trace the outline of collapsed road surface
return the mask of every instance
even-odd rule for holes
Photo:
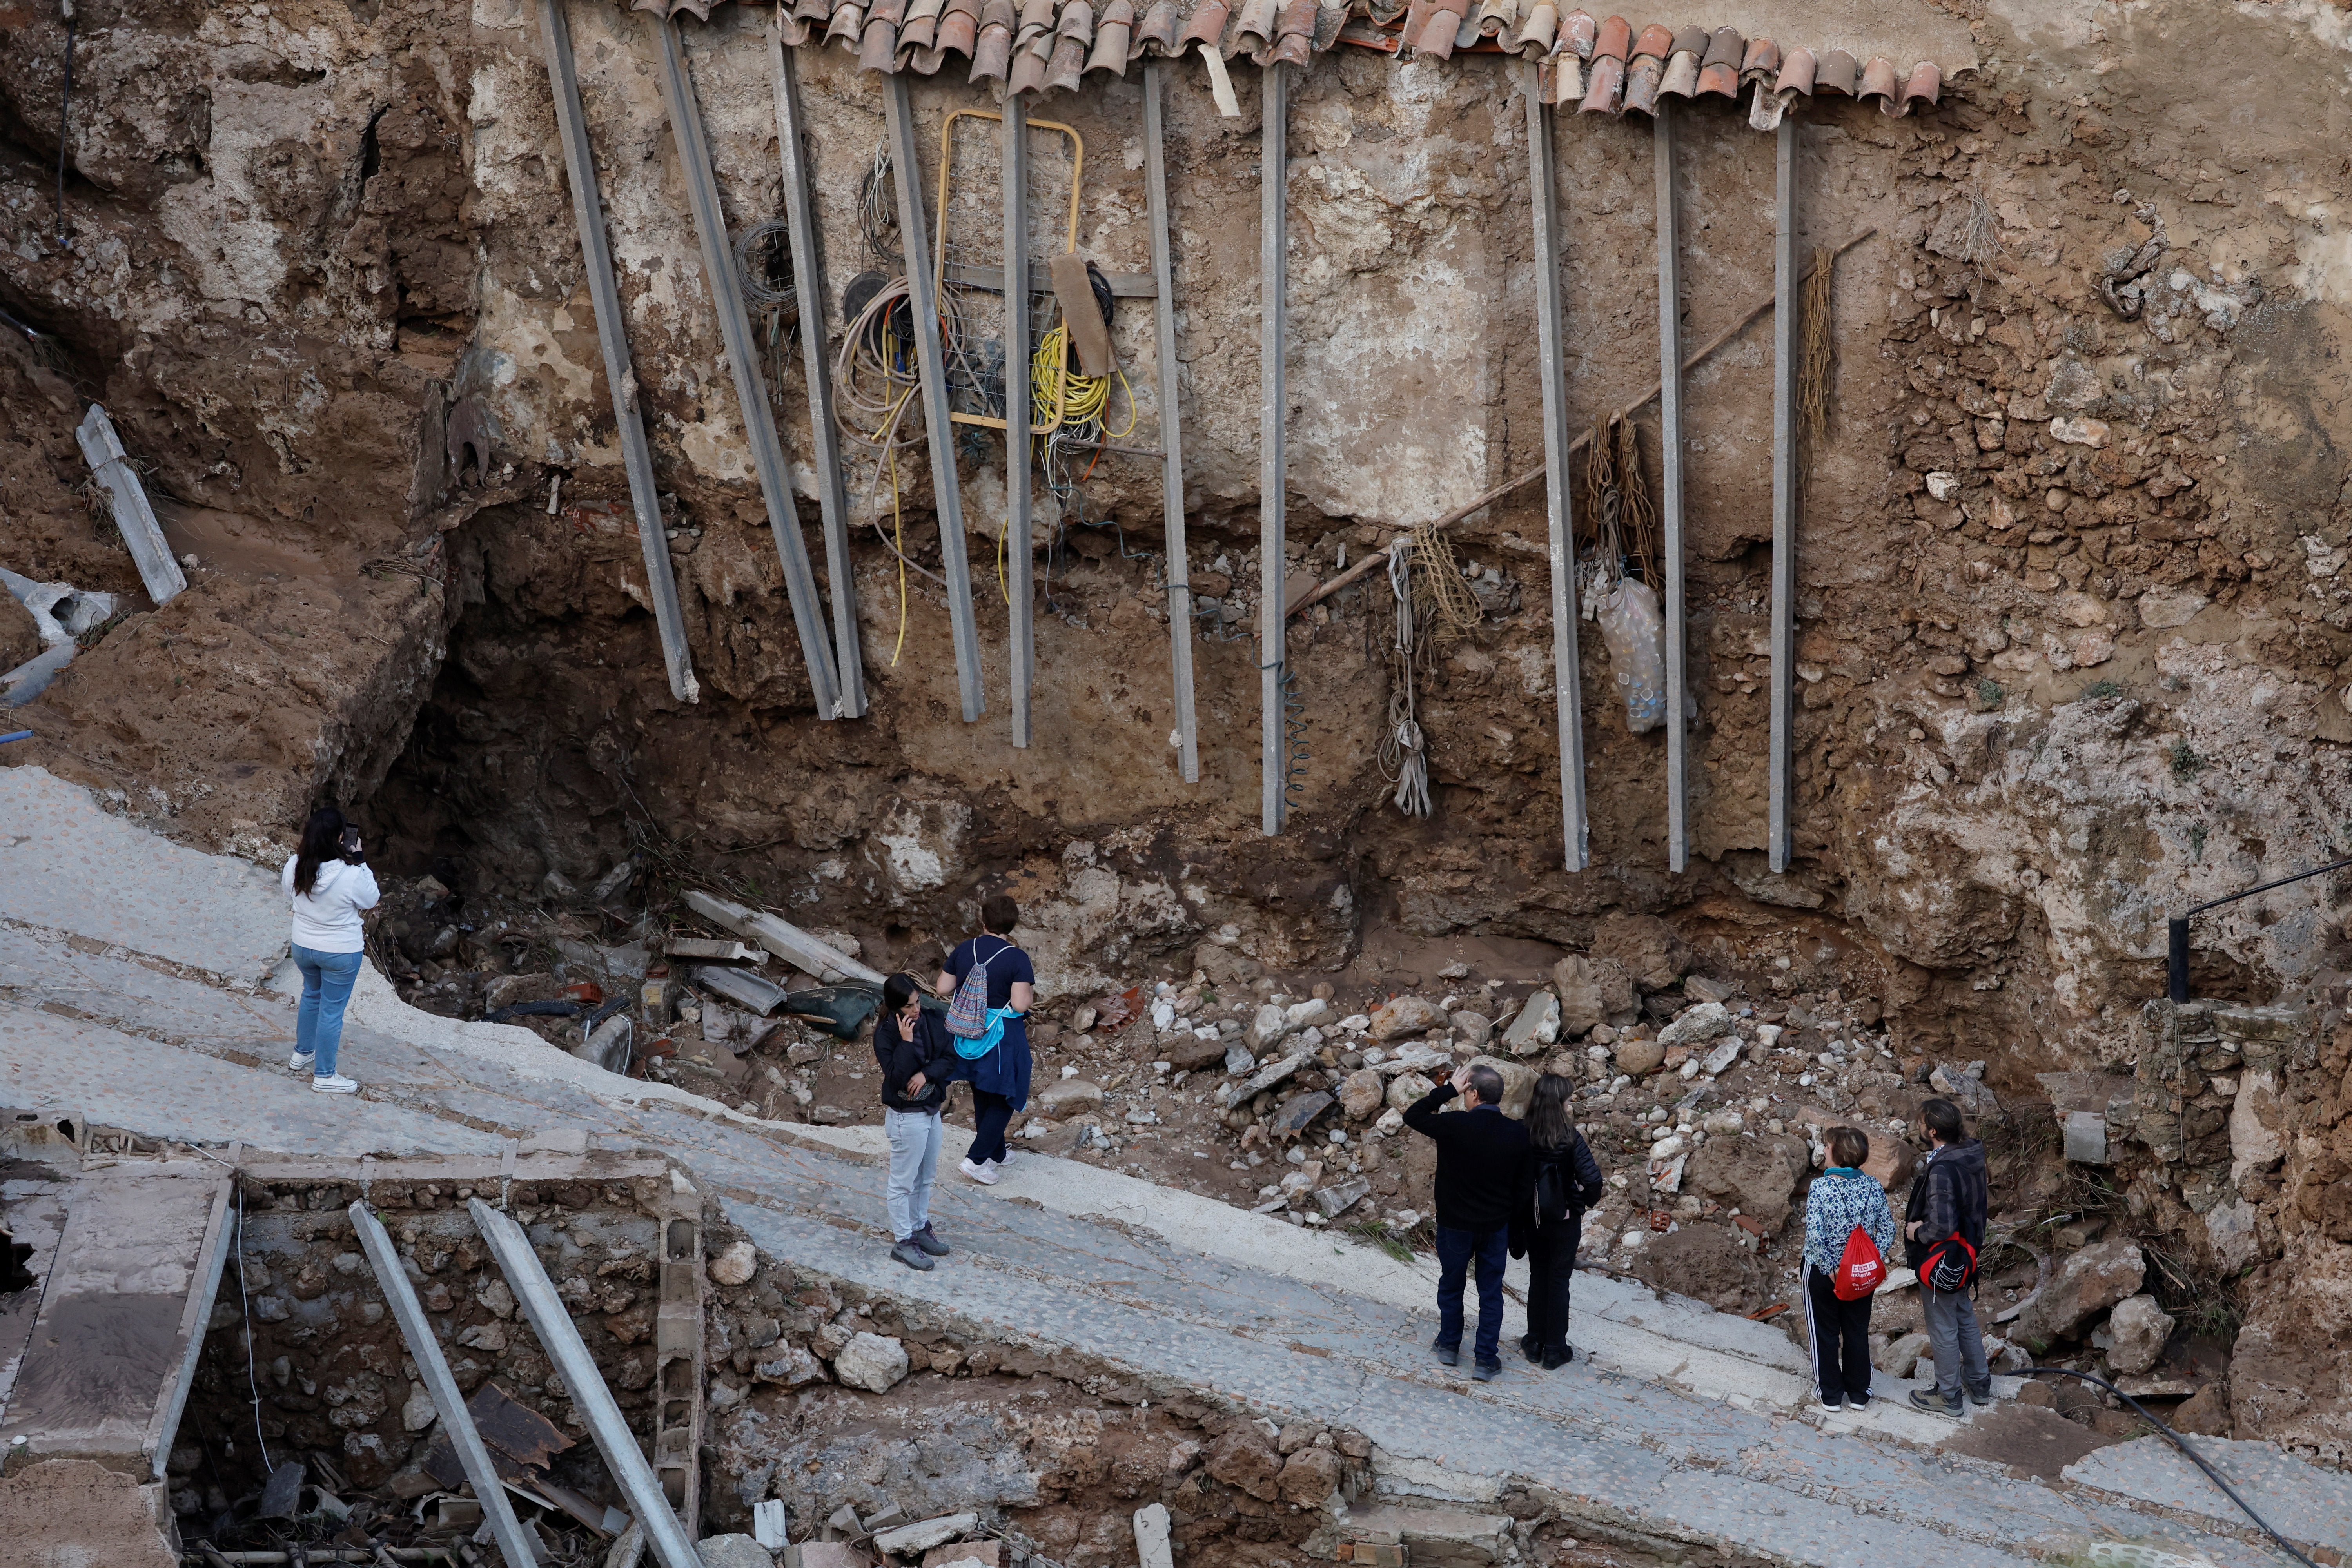
[[[1960,1451],[1973,1426],[1937,1425],[1884,1398],[1861,1416],[1806,1410],[1802,1363],[1778,1331],[1594,1273],[1579,1278],[1575,1340],[1591,1352],[1553,1375],[1514,1368],[1496,1384],[1467,1384],[1427,1357],[1426,1265],[1118,1174],[1024,1155],[997,1188],[943,1187],[938,1223],[959,1248],[935,1273],[910,1276],[885,1255],[876,1130],[783,1127],[673,1089],[605,1074],[517,1028],[444,1020],[408,1009],[379,978],[364,980],[344,1049],[369,1085],[355,1100],[317,1097],[279,1068],[292,1028],[273,884],[247,863],[167,844],[35,768],[0,772],[0,1094],[23,1148],[57,1165],[170,1157],[264,1177],[280,1157],[350,1161],[355,1193],[373,1170],[482,1169],[527,1149],[659,1160],[704,1195],[713,1348],[704,1385],[682,1393],[704,1412],[700,1506],[706,1521],[740,1519],[767,1496],[793,1496],[795,1539],[852,1498],[795,1495],[771,1391],[731,1369],[765,1361],[800,1367],[772,1376],[884,1409],[936,1385],[1056,1377],[1141,1412],[1167,1405],[1217,1435],[1105,1506],[1167,1501],[1180,1562],[1244,1561],[1243,1542],[1281,1538],[1326,1558],[1381,1530],[1451,1531],[1457,1561],[1517,1562],[1579,1540],[1676,1556],[1698,1548],[1777,1563],[2198,1561],[2233,1568],[2277,1560],[2227,1504],[2146,1437],[2043,1477]],[[2352,1551],[2352,1483],[2274,1454],[2247,1471],[2281,1525],[2312,1550]],[[769,1323],[758,1361],[724,1361],[734,1288],[770,1277],[835,1315]],[[1230,1492],[1276,1500],[1275,1525],[1194,1557],[1187,1542],[1218,1541],[1217,1498]],[[32,1503],[53,1442],[0,1405],[0,1425],[24,1439],[0,1494]],[[1322,1468],[1248,1436],[1260,1418],[1274,1431],[1324,1434]],[[37,1295],[70,1221],[27,1258]],[[976,1511],[1018,1530],[1023,1506],[975,1497]],[[2177,1557],[2084,1556],[2101,1542],[2133,1543]],[[136,883],[146,896],[100,903],[76,889]],[[397,1399],[369,1432],[407,1444]],[[24,1144],[25,1130],[63,1127],[71,1143]],[[1067,1561],[1127,1561],[1086,1539]],[[853,1321],[898,1328],[897,1336],[845,1331]],[[1274,1467],[1253,1489],[1249,1456]]]

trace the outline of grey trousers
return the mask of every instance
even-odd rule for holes
[[[1918,1284],[1939,1394],[1949,1402],[1961,1400],[1965,1389],[1983,1393],[1990,1388],[1990,1373],[1973,1301],[1966,1292],[1945,1293],[1934,1289],[1924,1279]]]

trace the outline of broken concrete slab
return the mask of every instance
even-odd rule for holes
[[[1156,1502],[1136,1511],[1132,1520],[1139,1568],[1174,1568],[1170,1514],[1165,1506]]]
[[[979,1520],[975,1514],[964,1512],[919,1521],[877,1533],[873,1539],[874,1547],[888,1555],[899,1556],[915,1554],[958,1539],[976,1527]]]
[[[784,987],[745,971],[716,965],[703,965],[693,970],[692,983],[764,1018],[783,1005],[787,994]]]
[[[108,491],[113,519],[152,602],[160,607],[187,587],[186,580],[166,541],[138,475],[127,460],[127,454],[103,406],[93,403],[76,432],[77,440],[97,482]]]
[[[1528,1055],[1553,1044],[1559,1037],[1561,1016],[1559,1000],[1549,991],[1539,991],[1531,994],[1503,1037],[1503,1047],[1516,1057]]]

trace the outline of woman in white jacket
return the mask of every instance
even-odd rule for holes
[[[292,907],[292,956],[304,982],[297,1019],[297,1041],[289,1069],[312,1074],[312,1089],[320,1093],[355,1094],[360,1084],[336,1071],[344,1013],[363,960],[364,932],[361,913],[377,905],[380,895],[357,828],[347,825],[339,810],[330,805],[313,814],[305,826],[298,854],[287,861],[280,878]]]

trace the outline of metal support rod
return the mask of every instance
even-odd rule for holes
[[[647,580],[648,591],[672,696],[688,703],[698,700],[647,440],[637,403],[637,392],[580,92],[574,56],[562,0],[538,0],[541,37],[589,290]]]
[[[936,281],[925,264],[931,253],[923,203],[923,184],[907,72],[883,77],[887,127],[916,347],[923,419],[927,434],[962,717],[965,722],[976,722],[985,712],[976,626],[939,316]]]
[[[1192,602],[1184,500],[1169,197],[1164,150],[1163,75],[1160,59],[1147,57],[1143,79],[1147,194],[1155,307],[1158,399],[1163,458],[1163,510],[1173,690],[1181,778],[1190,784],[1200,781],[1195,713]]]
[[[1786,872],[1792,854],[1791,825],[1793,659],[1797,486],[1795,441],[1797,276],[1795,236],[1795,118],[1783,118],[1776,141],[1775,305],[1773,332],[1772,431],[1773,442],[1771,494],[1773,534],[1770,575],[1768,862],[1772,873]]]
[[[832,721],[843,713],[828,632],[799,522],[788,472],[734,263],[698,102],[674,17],[655,23],[661,43],[659,82],[697,230],[715,315],[772,529],[819,718]]]
[[[836,678],[843,717],[862,717],[867,710],[855,583],[855,563],[849,542],[849,505],[831,385],[824,284],[804,137],[807,124],[797,81],[796,56],[782,42],[783,7],[772,10],[767,35],[778,128],[782,191],[798,305],[798,326],[807,391],[816,481],[829,579]]]
[[[2315,877],[2352,868],[2352,858],[2347,858],[2278,879],[2196,905],[2168,920],[2168,996],[2175,1005],[2189,1001],[2189,967],[2190,960],[2189,919],[2199,913]]]
[[[1560,773],[1565,868],[1572,873],[1588,868],[1590,856],[1581,731],[1578,597],[1570,463],[1570,442],[1563,347],[1564,328],[1556,161],[1550,110],[1542,103],[1536,64],[1528,61],[1522,70],[1522,95],[1527,105],[1546,486],[1555,676],[1555,700]]]
[[[1034,657],[1032,584],[1031,360],[1025,102],[1020,94],[1008,94],[1003,101],[1001,183],[1003,201],[1004,374],[1007,501],[1010,611],[1010,679],[1013,747],[1027,748],[1033,740],[1032,691]]]
[[[1671,101],[1660,101],[1653,122],[1656,219],[1661,379],[1662,529],[1664,584],[1667,784],[1667,847],[1670,872],[1680,873],[1686,869],[1687,838],[1685,697],[1685,607],[1679,269],[1675,121]]]
[[[1286,646],[1286,68],[1274,60],[1262,71],[1261,213],[1261,559],[1259,662],[1261,666],[1262,833],[1273,837],[1282,830],[1286,814],[1285,779],[1287,770],[1283,690]]]
[[[368,1259],[464,1473],[490,1523],[508,1568],[532,1568],[538,1560],[531,1540],[520,1524],[424,1310],[387,1232],[363,1202],[353,1202],[348,1211],[362,1251]]]
[[[704,1568],[699,1558],[524,1232],[514,1221],[478,1198],[468,1200],[468,1211],[544,1350],[562,1373],[578,1411],[591,1431],[609,1473],[625,1497],[663,1568]]]

